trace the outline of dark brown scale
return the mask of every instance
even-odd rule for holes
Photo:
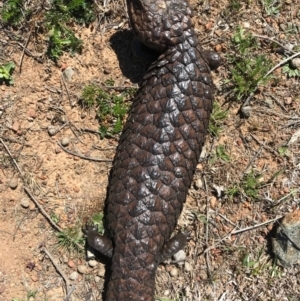
[[[107,237],[98,235],[95,227],[89,226],[84,230],[90,245],[106,255],[112,257],[111,276],[106,294],[105,301],[153,301],[155,289],[155,274],[158,264],[184,247],[186,237],[180,233],[170,239],[175,227],[193,177],[208,126],[212,105],[212,82],[207,61],[211,60],[214,66],[218,60],[215,56],[203,52],[193,29],[191,18],[191,10],[186,0],[127,0],[128,9],[132,27],[137,37],[147,46],[161,53],[157,60],[151,65],[134,100],[130,113],[119,142],[114,162],[109,185],[106,211]]]

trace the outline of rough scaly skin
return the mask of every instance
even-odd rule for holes
[[[186,239],[180,234],[170,240],[170,237],[174,230],[193,177],[208,126],[212,103],[212,82],[209,68],[194,31],[191,19],[191,10],[186,0],[127,0],[129,14],[134,32],[145,45],[162,53],[150,67],[143,79],[141,86],[135,98],[117,148],[109,184],[106,209],[107,237],[98,236],[96,228],[89,226],[83,231],[87,234],[88,243],[106,255],[112,257],[111,275],[106,294],[105,301],[153,301],[155,290],[155,273],[160,262],[182,248]]]

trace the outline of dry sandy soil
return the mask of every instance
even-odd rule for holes
[[[58,226],[62,229],[81,227],[93,214],[102,211],[111,163],[84,159],[66,152],[57,144],[65,138],[69,140],[68,150],[89,158],[113,159],[118,139],[100,139],[99,135],[83,129],[98,131],[99,125],[95,110],[86,110],[79,104],[84,84],[95,83],[100,86],[108,79],[113,79],[116,87],[136,87],[146,69],[145,65],[133,57],[131,50],[132,37],[123,3],[107,2],[107,7],[112,11],[103,20],[87,27],[71,27],[84,42],[83,53],[74,55],[64,54],[56,65],[45,56],[46,36],[36,36],[27,28],[0,27],[0,65],[12,60],[17,66],[13,74],[14,85],[0,84],[0,299],[5,301],[18,300],[66,300],[66,283],[42,248],[47,250],[72,287],[68,300],[101,300],[104,284],[105,259],[101,258],[93,268],[89,266],[84,252],[78,253],[57,247],[57,231],[42,214],[41,207],[49,216],[57,218]],[[299,77],[289,77],[282,73],[283,64],[273,71],[271,80],[257,89],[248,104],[251,116],[244,118],[239,113],[242,103],[234,97],[228,58],[232,53],[232,38],[238,26],[257,36],[258,53],[265,54],[274,67],[294,52],[284,55],[278,49],[292,45],[300,45],[300,4],[294,0],[212,1],[193,1],[195,27],[205,48],[217,50],[224,59],[224,64],[212,73],[216,88],[215,100],[228,115],[219,125],[221,132],[215,137],[207,135],[205,150],[196,172],[178,227],[190,231],[190,239],[185,251],[187,257],[183,266],[173,262],[160,265],[157,273],[156,300],[217,300],[221,301],[246,300],[300,300],[300,288],[298,266],[283,268],[278,266],[272,253],[270,239],[280,216],[299,208],[299,186],[300,182],[299,139],[294,135],[300,130],[300,92]],[[257,196],[251,196],[243,184],[249,173],[258,175],[255,190]],[[62,79],[62,72],[67,66],[73,68],[74,74],[70,82]],[[265,4],[268,2],[278,7],[278,14],[268,15]],[[74,281],[69,277],[81,266],[86,268]],[[240,193],[232,197],[227,193],[234,187],[240,187]],[[228,160],[218,154],[221,148],[226,151]],[[56,133],[49,136],[49,126],[54,126]],[[241,3],[238,10],[233,9],[234,3]],[[24,44],[31,53],[23,53]],[[33,199],[41,205],[39,209]],[[98,1],[98,7],[104,4]]]

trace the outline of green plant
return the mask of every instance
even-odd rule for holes
[[[262,176],[263,175],[256,174],[253,170],[245,176],[242,182],[242,188],[244,192],[248,197],[253,198],[257,198],[258,196],[258,189],[260,185],[259,180]]]
[[[280,156],[284,157],[282,156],[289,156],[289,153],[288,146],[282,146],[278,148],[278,151],[280,155]]]
[[[280,1],[276,0],[262,0],[262,4],[265,11],[267,15],[268,16],[272,15],[276,15],[280,13],[279,9],[281,6]]]
[[[230,161],[230,157],[226,152],[225,147],[223,145],[219,145],[218,147],[217,145],[215,152],[212,157],[209,161],[212,164],[216,162],[217,161],[228,162]]]
[[[57,24],[52,27],[48,34],[49,36],[49,41],[48,45],[47,54],[49,58],[55,61],[57,61],[59,57],[63,54],[64,51],[69,51],[72,53],[78,52],[80,53],[82,49],[83,45],[83,44],[82,40],[81,40],[75,36],[73,32],[64,26],[60,24]]]
[[[266,264],[263,259],[262,261],[262,256],[264,252],[264,248],[262,248],[257,255],[257,258],[253,259],[250,258],[254,256],[253,255],[248,253],[248,251],[245,255],[242,262],[244,268],[246,268],[246,273],[256,276],[256,275],[260,275],[262,273],[266,266]]]
[[[109,136],[113,136],[120,133],[122,130],[123,125],[123,121],[128,110],[128,108],[123,99],[128,98],[129,94],[128,91],[118,95],[114,94],[110,94],[104,91],[103,89],[92,84],[84,87],[81,97],[83,106],[89,108],[89,109],[94,106],[98,106],[97,115],[100,121],[99,132],[102,138]]]
[[[263,176],[261,175],[256,173],[252,170],[250,173],[246,174],[240,182],[241,183],[237,183],[230,187],[226,190],[226,193],[229,197],[231,199],[236,196],[240,195],[244,195],[248,197],[253,199],[257,199],[259,191],[261,184],[258,180]]]
[[[81,228],[79,227],[71,227],[73,228],[68,228],[63,232],[58,232],[56,235],[58,240],[57,244],[59,248],[67,249],[70,252],[81,252],[82,250],[80,246],[83,246],[85,240],[83,236],[82,235]]]
[[[99,233],[102,234],[104,233],[104,227],[103,222],[104,214],[102,213],[98,213],[93,215],[91,221],[92,219],[92,223],[97,226],[98,230]]]
[[[27,292],[26,299],[13,298],[12,301],[29,301],[31,297],[32,297],[34,300],[38,292],[38,290],[28,290]]]
[[[256,55],[255,52],[258,46],[254,37],[250,33],[246,33],[240,26],[233,36],[232,40],[232,44],[234,49],[235,54],[228,57],[229,61],[232,66],[230,69],[232,77],[230,81],[233,85],[233,90],[235,97],[239,100],[248,96],[256,91],[258,85],[265,84],[268,80],[270,78],[265,76],[271,66],[271,61],[264,55]]]
[[[5,2],[2,9],[1,10],[1,16],[4,23],[12,25],[17,25],[21,20],[23,16],[22,9],[23,5],[23,1],[21,0],[9,0]]]
[[[59,216],[57,216],[53,211],[50,213],[50,217],[53,222],[57,224],[58,223],[60,219],[59,220]]]
[[[227,115],[227,111],[221,109],[221,107],[216,101],[213,103],[213,107],[210,119],[209,128],[209,132],[214,136],[218,136],[221,131],[221,126],[224,120],[226,119]]]
[[[294,68],[289,64],[287,64],[283,66],[282,71],[283,74],[287,74],[288,77],[300,77],[300,70],[296,68]]]
[[[9,84],[13,84],[13,81],[12,74],[15,67],[14,63],[12,62],[10,62],[4,65],[5,66],[0,66],[0,83],[3,82],[7,82]]]

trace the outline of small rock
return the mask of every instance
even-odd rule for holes
[[[68,260],[68,265],[70,268],[74,268],[75,266],[75,264],[73,260]]]
[[[77,269],[80,274],[86,274],[88,270],[87,266],[85,265],[79,265]]]
[[[73,189],[73,191],[78,193],[80,190],[80,188],[76,186],[74,186]]]
[[[276,236],[272,238],[272,242],[273,252],[277,257],[277,263],[280,265],[290,267],[297,263],[300,263],[300,252],[299,248],[300,244],[300,210],[295,210],[294,212],[286,214],[282,221],[277,229]]]
[[[242,116],[242,117],[247,118],[249,118],[251,114],[252,110],[251,106],[243,106],[240,111],[240,112]]]
[[[250,26],[251,26],[249,22],[244,22],[243,25],[244,28],[250,28]]]
[[[104,277],[105,273],[105,267],[102,265],[101,265],[98,270],[97,275],[100,277]]]
[[[37,115],[36,111],[32,108],[30,110],[29,108],[28,115],[29,117],[35,119]]]
[[[93,259],[88,261],[89,266],[93,268],[94,267],[99,263],[95,260]]]
[[[273,106],[273,100],[270,98],[266,98],[265,101],[266,105],[270,108],[274,107]]]
[[[20,202],[20,205],[24,208],[26,209],[27,208],[30,206],[30,201],[26,198],[22,198]]]
[[[300,58],[295,58],[293,59],[292,59],[291,63],[292,67],[296,68],[300,70]]]
[[[3,294],[5,291],[5,286],[4,285],[0,285],[0,294]]]
[[[172,267],[170,271],[171,272],[169,272],[171,277],[177,277],[178,275],[178,269],[176,267]]]
[[[18,184],[18,179],[16,178],[14,178],[10,180],[8,184],[9,187],[13,190],[17,188]]]
[[[109,67],[104,67],[103,73],[106,74],[110,74],[112,71],[113,70]]]
[[[99,276],[95,276],[95,278],[94,278],[96,283],[99,283],[101,279]]]
[[[94,259],[95,257],[94,251],[91,249],[87,249],[87,254],[86,252],[87,259]]]
[[[62,146],[67,147],[69,145],[70,141],[70,139],[66,137],[65,137],[63,138],[62,138],[61,142]]]
[[[31,279],[33,282],[37,282],[39,279],[38,280],[38,275],[37,274],[33,274],[32,276],[31,274]]]
[[[203,187],[203,183],[201,179],[199,178],[198,180],[197,178],[194,184],[195,189],[201,189]]]
[[[180,265],[180,263],[183,264],[183,263],[186,259],[186,254],[184,250],[179,250],[178,252],[173,255],[174,261]]]
[[[217,198],[214,196],[213,195],[210,199],[210,204],[213,209],[217,208],[216,207],[217,202]]]
[[[69,276],[69,279],[74,281],[75,280],[77,279],[79,275],[77,271],[72,272]]]
[[[58,131],[56,126],[52,125],[49,125],[48,128],[48,132],[50,136],[54,136],[57,132]]]
[[[66,81],[70,82],[71,81],[74,74],[74,72],[72,68],[71,67],[67,67],[63,72],[63,75]]]
[[[248,134],[245,138],[246,142],[250,143],[252,141],[252,137],[249,135]]]
[[[188,272],[192,271],[192,267],[191,264],[186,261],[184,264],[184,269],[187,273]]]
[[[12,130],[15,132],[18,132],[20,128],[20,124],[16,121],[15,121],[12,126]]]
[[[168,289],[164,291],[164,296],[169,296],[170,294],[170,289],[169,291]]]
[[[286,97],[284,101],[284,102],[286,105],[290,105],[292,102],[292,97]]]

